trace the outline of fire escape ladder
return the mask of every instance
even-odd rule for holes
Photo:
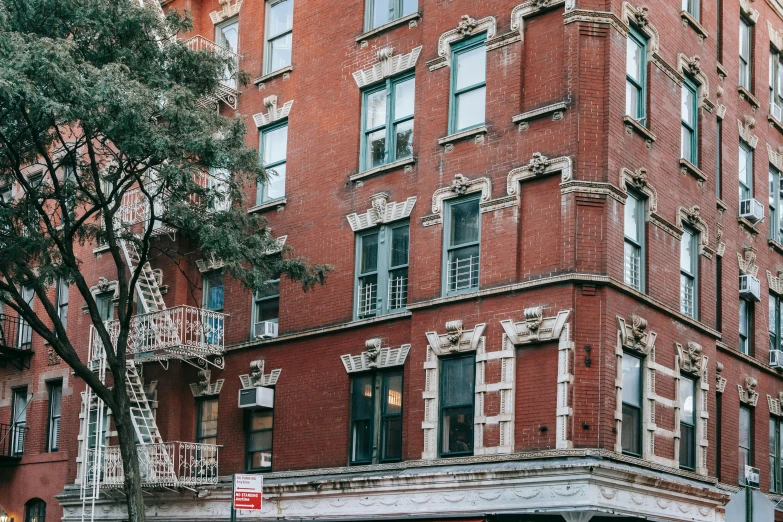
[[[99,497],[100,487],[103,471],[104,449],[105,441],[103,437],[107,427],[103,425],[106,420],[105,413],[105,405],[102,398],[95,396],[95,417],[92,416],[92,406],[94,393],[91,387],[87,386],[83,396],[84,427],[81,452],[82,460],[81,492],[82,504],[81,522],[94,522],[95,504]],[[105,383],[106,363],[105,355],[101,353],[97,358],[90,347],[88,353],[88,361],[92,368],[98,375],[100,382]],[[94,448],[90,447],[91,437],[94,441]]]
[[[141,267],[141,272],[137,281],[136,286],[139,296],[139,301],[144,312],[147,313],[165,310],[166,306],[163,300],[157,278],[148,260]],[[141,260],[135,245],[135,244],[121,239],[121,244],[129,270],[132,272]]]

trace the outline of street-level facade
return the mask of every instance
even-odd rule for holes
[[[146,472],[150,520],[228,520],[232,473],[262,473],[265,485],[262,518],[512,520],[565,522],[610,520],[723,521],[726,503],[744,486],[746,465],[760,469],[760,489],[775,504],[783,495],[783,207],[783,5],[776,0],[648,2],[609,0],[448,0],[172,0],[164,8],[190,11],[195,28],[181,38],[194,48],[230,53],[255,79],[245,87],[228,78],[219,94],[203,103],[245,120],[260,160],[274,175],[265,186],[250,188],[250,213],[264,213],[275,236],[299,255],[335,266],[326,285],[306,293],[285,278],[265,295],[254,295],[221,273],[220,260],[194,257],[188,278],[203,282],[194,296],[179,269],[162,258],[152,260],[153,284],[169,320],[210,325],[212,333],[184,342],[195,365],[140,360],[160,347],[139,349],[131,380],[144,416]],[[20,520],[41,522],[26,504],[40,497],[49,518],[115,520],[125,517],[111,415],[82,393],[85,387],[32,336],[26,364],[0,368],[0,420],[7,422],[20,401],[27,405],[25,449],[0,480],[0,502]],[[52,457],[46,444],[56,382],[62,382],[62,480],[53,493],[37,487],[37,463]],[[99,246],[81,252],[84,268],[111,321],[116,281]],[[71,299],[68,326],[90,349],[89,320],[77,295]],[[176,231],[165,231],[154,241],[179,242]]]

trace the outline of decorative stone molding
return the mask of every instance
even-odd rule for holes
[[[713,252],[709,245],[709,231],[707,223],[700,217],[700,210],[698,206],[694,206],[690,208],[682,207],[678,208],[676,223],[677,228],[683,231],[686,224],[694,228],[699,232],[700,254],[710,259],[712,256]]]
[[[766,273],[768,281],[769,290],[774,293],[780,296],[783,296],[783,272],[778,270],[778,276],[773,276],[769,270],[766,270]]]
[[[658,213],[658,198],[657,191],[649,182],[646,169],[640,168],[635,171],[626,168],[622,168],[620,172],[620,180],[619,187],[623,193],[627,195],[629,187],[645,195],[647,199],[646,212],[645,220],[652,224],[668,234],[673,234],[674,225]],[[674,233],[675,237],[678,234]]]
[[[726,246],[725,242],[722,241],[724,230],[722,225],[716,222],[716,255],[719,257],[723,257],[725,252]]]
[[[550,159],[539,152],[535,152],[528,164],[514,169],[510,171],[507,177],[507,194],[510,196],[519,196],[519,183],[531,179],[557,173],[561,173],[561,182],[566,182],[571,180],[573,176],[573,166],[571,158],[566,156]]]
[[[410,351],[411,345],[405,344],[397,348],[382,347],[382,340],[379,338],[374,338],[366,341],[365,346],[367,350],[356,356],[348,354],[342,355],[341,359],[347,373],[353,373],[365,371],[378,368],[378,369],[399,366],[403,366]]]
[[[759,17],[759,11],[752,8],[752,2],[755,0],[740,0],[740,10],[742,15],[752,24],[757,24]]]
[[[740,138],[748,144],[751,148],[755,149],[759,138],[751,132],[751,129],[755,128],[756,122],[754,118],[746,115],[744,118],[744,122],[738,119],[737,121]]]
[[[257,128],[261,128],[277,121],[283,120],[289,116],[294,101],[290,100],[283,105],[282,107],[278,108],[278,95],[272,95],[265,98],[263,101],[267,111],[266,113],[258,113],[252,116]]]
[[[562,120],[564,117],[564,113],[568,106],[568,102],[563,101],[534,109],[517,115],[512,118],[512,123],[518,124],[520,130],[527,130],[531,121],[552,114],[552,121]]]
[[[727,379],[721,376],[724,366],[721,362],[716,362],[716,393],[724,393],[727,382]]]
[[[243,389],[246,389],[260,387],[272,387],[276,385],[282,370],[278,369],[272,370],[269,374],[264,374],[265,360],[255,360],[250,362],[250,374],[246,374],[238,375]]]
[[[701,69],[699,56],[688,57],[682,53],[678,53],[678,71],[684,76],[690,76],[698,85],[699,107],[703,107],[707,110],[711,112],[714,107],[713,103],[709,101],[709,81],[707,76]]]
[[[781,150],[782,148],[777,152],[773,150],[771,146],[767,142],[766,147],[768,153],[768,157],[769,163],[779,170],[783,172],[783,153]]]
[[[218,379],[215,383],[211,383],[211,370],[200,370],[198,373],[198,382],[189,384],[192,393],[195,398],[201,397],[218,395],[222,389],[225,379]]]
[[[648,324],[646,320],[636,315],[632,315],[630,324],[626,322],[624,318],[617,316],[616,318],[618,326],[619,338],[619,343],[621,348],[637,352],[643,355],[649,355],[654,348],[657,333],[653,332],[647,332]]]
[[[704,379],[706,372],[708,358],[703,355],[703,350],[701,345],[692,341],[688,341],[685,348],[679,343],[675,343],[677,354],[677,366],[680,372],[690,374]]]
[[[770,44],[778,53],[783,52],[783,32],[776,31],[773,26],[769,19],[767,22]]]
[[[195,261],[195,262],[200,273],[204,273],[209,272],[223,268],[225,264],[223,260],[217,257],[213,254],[207,259],[199,259]]]
[[[629,2],[623,2],[621,20],[628,26],[633,26],[647,36],[648,40],[648,59],[651,59],[653,54],[657,54],[660,47],[660,39],[658,31],[649,21],[648,16],[648,6],[633,7]]]
[[[766,396],[767,398],[770,415],[779,417],[783,416],[783,409],[781,408],[781,404],[783,401],[783,392],[779,392],[777,398],[772,398],[768,393]]]
[[[354,72],[353,77],[356,82],[358,87],[362,88],[383,80],[388,77],[395,75],[414,68],[416,65],[422,50],[422,46],[416,47],[410,53],[393,56],[394,47],[388,46],[379,50],[377,54],[378,62],[370,67]]]
[[[524,309],[524,321],[518,322],[508,319],[500,322],[505,334],[513,345],[517,346],[539,342],[546,342],[559,339],[570,314],[570,310],[562,310],[558,312],[556,316],[543,318],[543,306],[537,306]]]
[[[402,202],[388,202],[389,194],[385,192],[381,192],[370,196],[371,205],[369,209],[361,214],[353,213],[346,216],[353,232],[355,232],[374,227],[379,224],[384,224],[403,219],[407,219],[411,214],[417,199],[415,195]]]
[[[689,374],[698,380],[694,390],[693,406],[694,410],[696,449],[696,473],[703,475],[708,475],[707,458],[708,436],[708,405],[709,387],[707,375],[708,358],[704,355],[700,344],[690,341],[685,349],[680,343],[675,343],[677,354],[675,358],[675,378],[674,425],[674,443],[675,452],[674,461],[679,462],[679,451],[681,434],[679,429],[681,410],[680,412],[679,382],[683,373]]]
[[[243,0],[219,0],[219,9],[215,11],[210,12],[209,16],[213,24],[218,24],[225,20],[237,15],[242,6]]]
[[[471,180],[461,174],[456,174],[450,186],[438,189],[433,193],[432,204],[432,214],[423,218],[425,227],[437,224],[442,224],[443,219],[444,200],[458,197],[477,192],[481,193],[480,204],[490,203],[491,193],[491,180],[487,177],[477,178]],[[482,208],[481,212],[488,211]]]
[[[268,255],[273,255],[282,252],[285,247],[287,240],[288,235],[284,235],[274,239],[275,243],[264,252]]]
[[[565,5],[565,11],[573,10],[575,5],[575,0],[529,0],[513,8],[511,14],[511,31],[517,31],[523,39],[524,37],[524,19],[538,14],[547,10],[552,9],[561,5]]]
[[[56,366],[61,363],[61,359],[59,355],[55,351],[52,346],[49,346],[47,352],[47,366]]]
[[[481,323],[477,325],[471,330],[464,330],[462,320],[453,320],[446,323],[445,328],[447,333],[441,334],[434,332],[428,332],[425,334],[429,343],[429,347],[437,357],[456,353],[476,351],[483,338],[482,336],[487,324]]]
[[[755,248],[750,246],[745,246],[743,250],[743,254],[737,253],[737,257],[740,275],[750,275],[757,278],[758,272],[758,266],[755,262],[757,256],[757,252]]]
[[[747,376],[745,378],[745,387],[739,384],[737,385],[739,394],[740,402],[754,408],[757,405],[759,394],[756,390],[758,383],[757,379]]]
[[[493,38],[496,34],[496,19],[490,16],[477,20],[467,15],[463,15],[456,28],[446,32],[441,35],[438,42],[438,54],[439,58],[429,61],[428,65],[431,71],[444,67],[450,67],[451,58],[451,48],[452,44],[469,37],[485,32],[487,33],[487,39]]]
[[[94,300],[97,300],[98,295],[113,292],[113,300],[116,301],[119,299],[119,282],[116,280],[109,280],[104,277],[98,277],[98,283],[89,289]],[[82,309],[83,314],[89,314],[88,306],[83,304]],[[155,274],[159,279],[159,284],[160,282],[159,271]]]
[[[725,117],[727,110],[727,109],[726,105],[722,104],[718,104],[715,109],[716,117],[722,121]]]

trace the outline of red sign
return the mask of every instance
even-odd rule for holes
[[[236,510],[256,510],[260,511],[262,507],[263,481],[263,475],[234,474],[233,508]]]

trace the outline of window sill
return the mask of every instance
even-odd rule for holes
[[[552,120],[554,121],[563,119],[565,111],[567,107],[567,102],[559,102],[547,106],[536,109],[517,115],[512,118],[512,123],[523,125],[529,124],[530,121],[552,114]]]
[[[717,68],[717,72],[721,79],[722,80],[726,78],[728,74],[727,70],[721,63],[717,63],[716,70]]]
[[[627,134],[628,133],[635,132],[644,138],[648,146],[652,143],[656,141],[656,136],[650,131],[633,118],[627,115],[624,115],[623,119]]]
[[[716,200],[716,206],[718,210],[722,213],[726,211],[728,207],[726,203],[722,200],[718,198]]]
[[[368,178],[377,175],[398,169],[398,168],[411,166],[416,163],[416,157],[411,157],[393,162],[370,169],[350,176],[349,179],[354,182]]]
[[[293,65],[287,66],[254,79],[253,84],[258,85],[282,75],[289,73],[293,71]]]
[[[688,12],[683,10],[684,11],[679,12],[683,22],[683,25],[690,25],[697,34],[701,40],[707,39],[708,34],[704,27]]]
[[[707,181],[707,177],[700,169],[685,158],[680,158],[679,162],[680,168],[682,174],[690,174],[696,178],[698,182],[702,183]]]
[[[482,126],[475,127],[446,136],[438,139],[438,144],[442,146],[483,134],[487,134],[488,130],[487,125],[480,125]]]
[[[737,220],[740,226],[741,226],[751,233],[755,235],[757,235],[759,232],[751,222],[745,218],[741,217],[738,217]],[[761,222],[760,220],[759,223]]]
[[[771,250],[775,251],[779,254],[783,254],[783,244],[782,244],[775,240],[769,237],[768,241],[768,245],[769,245]]]
[[[249,208],[247,212],[248,214],[260,212],[274,208],[277,208],[278,211],[282,211],[287,202],[287,197],[283,197],[272,200],[270,200]]]
[[[358,43],[367,40],[392,29],[406,24],[413,20],[417,20],[422,17],[420,12],[416,12],[394,20],[358,35],[354,40]]]
[[[109,251],[111,246],[107,245],[103,245],[97,247],[93,249],[93,254],[97,254]]]
[[[744,87],[739,84],[737,88],[741,100],[747,100],[755,111],[760,106],[760,102],[753,95],[753,94]]]
[[[768,115],[768,120],[770,127],[776,128],[779,132],[783,133],[783,122],[782,122],[776,118],[771,114]]]

